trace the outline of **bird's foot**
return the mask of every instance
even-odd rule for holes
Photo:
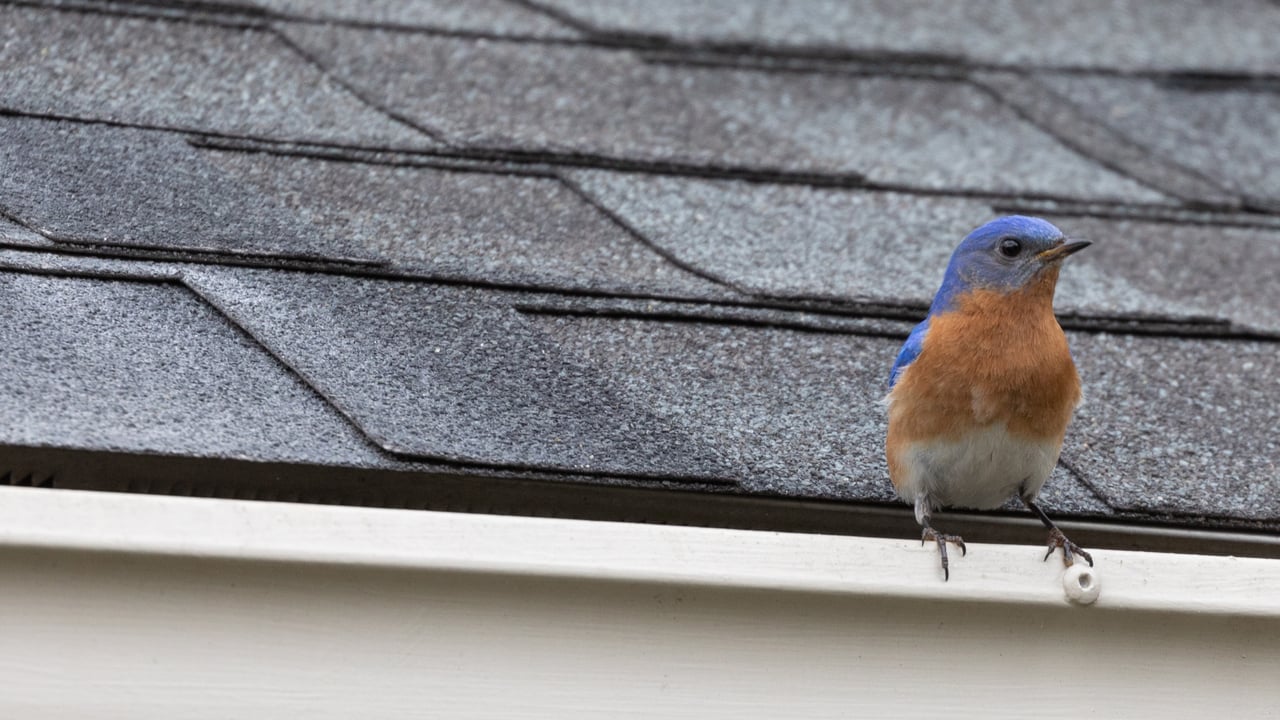
[[[1062,531],[1056,527],[1052,527],[1048,535],[1047,546],[1048,550],[1045,556],[1045,562],[1052,555],[1055,549],[1062,548],[1064,565],[1070,568],[1074,563],[1074,555],[1078,555],[1086,560],[1092,568],[1094,563],[1090,554],[1068,539]]]
[[[950,542],[959,547],[963,555],[968,554],[964,541],[960,536],[940,533],[930,527],[924,527],[922,533],[922,545],[927,541],[935,541],[939,550],[942,568],[944,572],[944,581],[949,580],[949,564],[946,544]]]

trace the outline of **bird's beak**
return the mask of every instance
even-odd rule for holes
[[[1090,241],[1072,241],[1057,245],[1038,254],[1037,257],[1041,262],[1046,264],[1059,261],[1074,253],[1087,247],[1092,244]]]

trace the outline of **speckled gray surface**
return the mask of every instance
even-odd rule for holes
[[[0,333],[0,449],[39,444],[75,453],[141,453],[286,462],[305,474],[339,467],[453,474],[482,488],[511,479],[717,492],[802,500],[797,511],[853,501],[896,504],[883,468],[883,408],[887,369],[961,235],[1007,208],[1029,208],[1095,245],[1066,266],[1057,296],[1072,343],[1088,398],[1043,498],[1056,516],[1279,530],[1276,425],[1280,236],[1276,4],[1237,0],[1228,9],[1182,0],[1166,3],[810,3],[481,0],[476,4],[263,0],[264,14],[233,3],[105,3],[73,9],[0,4]]]
[[[596,318],[542,317],[537,322],[565,349],[597,367],[628,400],[648,406],[665,421],[712,442],[744,469],[743,487],[752,492],[811,498],[896,501],[887,477],[882,441],[887,421],[882,404],[886,372],[901,341],[844,334],[798,332],[791,330]],[[1107,514],[1108,508],[1059,469],[1045,498],[1048,506],[1071,512]]]
[[[920,303],[934,292],[955,242],[992,213],[983,200],[958,197],[921,197],[898,193],[852,191],[731,181],[656,176],[585,169],[568,174],[581,188],[676,258],[756,294],[841,299],[909,299]]]
[[[932,0],[812,0],[800,3],[783,0],[713,0],[693,3],[682,0],[536,0],[602,32],[661,36],[684,42],[742,44],[895,53],[949,55],[972,62],[1128,69],[1162,69],[1209,68],[1217,70],[1273,72],[1280,63],[1280,48],[1273,40],[1280,35],[1280,9],[1265,0],[1235,0],[1223,3],[1177,0],[1155,3],[1139,0],[1105,3],[1071,0],[1048,3],[1002,0],[951,2]]]
[[[66,255],[56,251],[61,249],[46,239],[47,246],[19,244],[0,249],[0,269],[57,277],[73,277],[91,280],[95,278],[106,279],[177,282],[181,280],[182,266],[171,263],[155,262],[141,262],[131,259],[104,258],[91,255]],[[0,223],[0,240],[5,237],[3,223]]]
[[[711,441],[745,469],[744,486],[753,490],[794,495],[891,500],[880,440],[884,430],[884,412],[878,403],[883,396],[885,371],[899,343],[893,340],[843,335],[630,320],[542,317],[537,322],[561,347],[597,367],[629,401],[644,403],[667,422]]]
[[[699,296],[725,294],[718,286],[671,264],[554,178],[423,167],[399,167],[243,152],[205,151],[203,157],[253,191],[287,208],[337,252],[344,249],[383,260],[407,272],[482,282],[533,285],[567,289],[651,292]]]
[[[6,347],[0,377],[0,443],[42,446],[69,446],[118,451],[334,464],[381,465],[380,458],[336,411],[220,315],[179,285],[58,277],[0,271],[0,292],[7,310],[0,314],[0,342]]]
[[[19,111],[206,132],[332,143],[366,143],[380,146],[426,147],[430,139],[371,109],[268,32],[180,22],[122,17],[95,13],[0,5],[0,107]]]
[[[581,47],[549,47],[312,25],[287,26],[289,36],[341,76],[386,107],[394,107],[459,144],[490,149],[593,155],[634,161],[735,167],[758,171],[865,175],[870,181],[917,187],[1159,202],[1162,196],[1075,154],[971,85],[919,79],[763,72],[647,64],[633,53]]]
[[[1071,337],[1087,398],[1069,430],[1063,456],[1086,475],[1114,507],[1145,512],[1271,520],[1280,519],[1280,495],[1274,486],[1280,469],[1280,412],[1275,399],[1280,396],[1280,355],[1275,344],[1096,335]]]
[[[319,4],[313,0],[244,0],[272,12],[295,17],[430,29],[440,31],[546,38],[578,38],[581,34],[547,15],[504,0],[468,0],[464,3],[448,0],[417,0],[411,3],[400,0],[333,0]]]
[[[1171,85],[1150,80],[1075,76],[1053,76],[1043,81],[1078,105],[1151,151],[1171,156],[1229,188],[1274,209],[1280,209],[1280,114],[1280,92],[1233,87]]]
[[[763,295],[803,298],[928,302],[939,285],[952,249],[963,237],[994,214],[988,201],[955,197],[924,197],[902,194],[637,175],[602,171],[576,171],[570,175],[582,188],[676,258],[747,291]],[[1167,271],[1194,272],[1197,262],[1180,268],[1178,262],[1202,261],[1208,268],[1249,263],[1247,252],[1224,259],[1189,252],[1205,238],[1184,233],[1172,238],[1151,225],[1124,226],[1062,218],[1059,226],[1069,235],[1096,239],[1100,246],[1112,244],[1139,245],[1154,254],[1136,266],[1149,276],[1145,284],[1128,272],[1134,265],[1116,269],[1083,253],[1063,271],[1057,305],[1061,310],[1100,315],[1209,315],[1226,310],[1216,296],[1157,291],[1171,288],[1149,277]],[[1176,260],[1156,250],[1166,241],[1176,248]],[[1110,252],[1107,258],[1133,258],[1134,252]],[[1240,319],[1257,320],[1255,312]]]
[[[1178,153],[1155,154],[1114,129],[1111,125],[1051,89],[1036,76],[1013,72],[984,72],[975,75],[973,80],[994,93],[1021,114],[1055,136],[1064,144],[1098,162],[1173,198],[1202,206],[1234,209],[1242,206],[1242,198],[1213,179],[1182,165]]]
[[[1092,276],[1105,276],[1139,291],[1146,307],[1156,311],[1210,315],[1228,319],[1237,324],[1280,335],[1280,282],[1275,281],[1280,265],[1280,229],[1217,227],[1211,225],[1056,217],[1049,218],[1077,236],[1093,240],[1096,244],[1072,259],[1073,269],[1082,272],[1063,273],[1059,292],[1066,305],[1078,291],[1089,292],[1080,282]]]
[[[0,242],[10,246],[40,248],[47,248],[54,245],[51,241],[26,227],[18,224],[0,214]]]
[[[237,254],[350,259],[373,263],[376,257],[346,237],[334,233],[318,244],[319,232],[244,183],[239,182],[207,163],[180,135],[99,125],[0,116],[0,208],[58,241]]]
[[[385,449],[404,455],[514,467],[630,476],[733,480],[738,473],[714,445],[685,434],[639,405],[621,399],[589,370],[577,366],[514,310],[484,301],[482,294],[435,285],[268,271],[218,271],[196,268],[186,273],[186,282],[254,335],[335,404]]]

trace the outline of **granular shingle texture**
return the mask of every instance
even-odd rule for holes
[[[727,480],[737,475],[715,450],[656,418],[641,405],[625,402],[587,370],[577,367],[512,309],[486,303],[471,292],[418,283],[394,283],[264,271],[214,272],[195,270],[188,277],[200,293],[233,318],[319,390],[385,449],[404,455],[441,460],[629,476],[667,476]]]
[[[437,506],[575,515],[663,521],[748,525],[751,513],[789,529],[832,530],[832,511],[886,533],[882,517],[912,528],[911,510],[894,498],[882,458],[888,367],[938,285],[953,247],[973,228],[1003,213],[1040,215],[1094,245],[1065,264],[1056,299],[1087,396],[1042,501],[1058,518],[1148,525],[1133,537],[1175,536],[1183,529],[1280,531],[1277,419],[1280,337],[1280,125],[1280,5],[1260,0],[1143,2],[978,3],[583,0],[148,2],[0,2],[0,339],[0,452],[114,461],[135,452],[207,474],[245,460],[287,471],[301,483],[350,482],[396,503],[405,487]]]
[[[237,29],[213,25],[0,5],[0,107],[10,110],[219,134],[244,135],[285,140],[423,148],[430,139],[371,109],[267,31]]]
[[[968,62],[1097,68],[1103,70],[1166,70],[1273,71],[1280,63],[1280,51],[1273,39],[1280,34],[1280,9],[1265,0],[1236,0],[1220,3],[1179,0],[1155,3],[1138,0],[1104,3],[1087,0],[1062,0],[1050,3],[992,0],[941,3],[936,0],[821,0],[798,3],[785,0],[713,0],[694,3],[677,0],[537,0],[541,4],[599,32],[658,37],[691,44],[746,45],[821,52],[892,53]]]
[[[1088,396],[1070,431],[1063,455],[1096,484],[1115,507],[1146,512],[1233,517],[1274,521],[1280,517],[1280,496],[1264,478],[1274,478],[1280,469],[1280,440],[1275,431],[1280,425],[1280,410],[1274,401],[1280,394],[1280,357],[1274,343],[1229,342],[1177,339],[1154,339],[1101,335],[1071,338]]]
[[[378,457],[338,413],[219,314],[184,289],[174,285],[0,272],[0,290],[7,311],[0,314],[0,338],[6,349],[0,368],[0,425],[5,443],[38,446],[71,446],[120,451],[318,463],[380,464]]]
[[[201,251],[231,254],[321,257],[375,261],[347,238],[334,236],[322,245],[315,242],[319,232],[271,202],[269,198],[204,162],[182,136],[118,127],[0,116],[0,208],[57,240],[76,243]]]
[[[6,245],[25,247],[35,247],[46,248],[53,245],[47,238],[36,233],[24,226],[20,225],[0,214],[0,241]]]
[[[538,321],[562,346],[607,374],[627,399],[650,406],[657,415],[694,436],[709,438],[743,468],[743,487],[761,493],[827,499],[892,500],[882,446],[887,421],[881,402],[885,392],[885,359],[896,353],[897,340],[848,334],[800,332],[791,329],[714,327],[646,320],[618,320],[545,316]],[[1076,492],[1047,497],[1048,505],[1080,512],[1106,511],[1066,473],[1055,473],[1054,491],[1064,484]]]
[[[1177,152],[1166,155],[1156,154],[1054,89],[1034,75],[1009,71],[984,71],[974,75],[973,80],[1011,106],[1021,115],[1050,133],[1064,144],[1106,166],[1184,203],[1233,210],[1245,204],[1241,195],[1191,167],[1183,165]]]
[[[660,291],[678,295],[724,294],[712,283],[671,264],[554,177],[419,166],[386,166],[258,153],[207,151],[204,157],[262,197],[286,208],[337,256],[347,253],[376,257],[408,273],[492,283],[516,283],[578,289]]]
[[[1275,282],[1275,273],[1280,267],[1280,228],[1223,227],[1201,224],[1050,217],[1063,228],[1070,228],[1072,234],[1095,240],[1097,245],[1078,257],[1080,268],[1106,275],[1139,291],[1148,308],[1213,316],[1269,333],[1280,333],[1280,283]],[[1070,304],[1082,273],[1064,274],[1060,291],[1063,304]]]
[[[993,214],[990,201],[961,197],[925,197],[889,192],[870,192],[712,180],[647,176],[601,171],[578,171],[570,175],[581,187],[675,257],[709,275],[758,295],[852,301],[866,300],[928,302],[938,285],[956,241]],[[1224,309],[1220,296],[1232,291],[1225,286],[1201,303],[1199,293],[1161,293],[1162,281],[1144,282],[1132,269],[1160,278],[1177,271],[1218,287],[1223,265],[1247,272],[1255,250],[1269,257],[1280,244],[1257,241],[1260,233],[1240,230],[1229,234],[1255,240],[1235,243],[1237,251],[1205,256],[1176,249],[1171,257],[1160,251],[1170,229],[1161,225],[1061,219],[1058,223],[1069,235],[1090,238],[1125,238],[1124,248],[1101,260],[1084,255],[1080,266],[1063,275],[1058,305],[1062,309],[1099,315],[1211,315]],[[1205,239],[1205,228],[1180,228],[1187,237],[1176,248],[1192,248]],[[1136,251],[1149,253],[1144,262],[1116,264],[1114,258],[1132,259]],[[1225,319],[1258,320],[1257,314],[1245,312]]]
[[[1155,153],[1177,157],[1179,162],[1266,208],[1280,210],[1280,134],[1280,86],[1254,88],[1237,83],[1201,84],[1160,82],[1155,80],[1063,76],[1050,79],[1049,84],[1081,107]]]
[[[334,0],[320,4],[310,0],[253,0],[253,4],[277,14],[321,20],[395,26],[399,28],[418,28],[438,31],[500,35],[505,36],[551,38],[579,38],[580,33],[544,14],[505,0],[472,0],[462,3],[445,0],[417,0],[411,3],[400,0]]]
[[[308,25],[288,27],[288,35],[382,105],[394,106],[455,143],[494,150],[593,155],[633,162],[670,163],[851,176],[863,175],[875,182],[932,188],[1157,201],[1162,196],[1079,157],[971,84],[898,77],[862,77],[811,73],[787,74],[645,63],[634,53],[578,47],[551,47]]]

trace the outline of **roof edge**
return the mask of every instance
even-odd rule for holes
[[[1070,603],[1064,590],[1074,578],[1056,559],[1041,563],[1041,552],[1034,547],[972,543],[970,556],[953,559],[951,580],[943,583],[934,548],[908,540],[458,513],[322,506],[282,503],[0,487],[0,551],[33,548],[44,550],[372,568],[383,569],[718,588],[722,590],[844,595],[935,602],[955,601],[1066,608]],[[1127,611],[1280,618],[1280,560],[1106,550],[1095,550],[1094,579],[1102,589],[1090,612]]]

